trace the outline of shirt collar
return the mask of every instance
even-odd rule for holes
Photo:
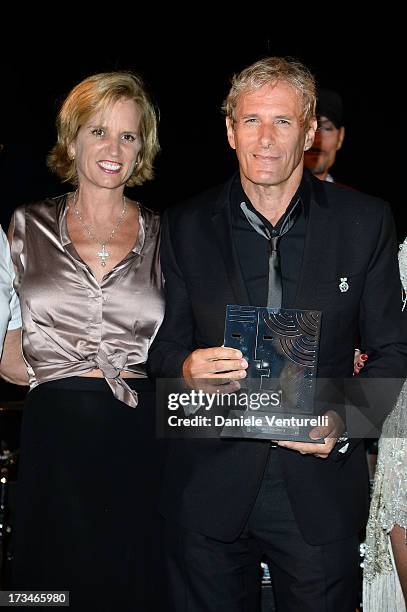
[[[58,222],[61,242],[64,247],[72,243],[72,241],[69,235],[66,216],[69,209],[68,198],[71,193],[67,193],[61,196],[58,196],[57,209]],[[140,255],[145,242],[146,230],[146,219],[142,207],[137,203],[139,214],[139,230],[137,239],[131,251],[136,254]]]
[[[261,218],[268,226],[272,227],[269,221],[262,216],[254,207],[250,201],[242,186],[239,175],[236,175],[235,179],[233,182],[231,192],[231,202],[234,213],[244,218],[244,215],[240,208],[241,201],[244,201],[250,210],[251,210]],[[310,199],[311,195],[310,190],[310,186],[304,175],[298,188],[285,212],[279,220],[275,227],[279,226],[290,212],[294,206],[298,199],[300,199],[300,205],[302,208],[302,212],[307,220],[309,213]]]

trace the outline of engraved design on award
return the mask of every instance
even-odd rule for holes
[[[309,440],[307,433],[315,424],[311,425],[314,407],[315,384],[322,312],[316,311],[228,305],[226,314],[224,346],[240,349],[248,362],[247,378],[241,381],[241,392],[247,393],[249,398],[255,394],[264,393],[264,398],[279,395],[280,403],[270,402],[270,406],[250,410],[250,400],[244,417],[253,416],[263,420],[256,433],[252,420],[244,436],[241,431],[235,435],[239,437],[261,437],[273,439],[284,439]],[[232,416],[243,411],[231,410]],[[285,419],[281,426],[281,418]]]

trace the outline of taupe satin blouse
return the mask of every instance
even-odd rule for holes
[[[70,239],[67,228],[67,195],[17,208],[14,214],[14,234],[11,251],[16,270],[15,287],[20,299],[23,323],[23,353],[29,368],[31,388],[44,382],[82,374],[97,368],[101,370],[115,397],[132,407],[137,406],[137,395],[119,375],[122,370],[133,372],[140,378],[146,378],[145,364],[149,347],[162,321],[164,313],[163,285],[159,261],[159,243],[160,227],[159,216],[140,205],[140,228],[136,244],[126,257],[98,282],[87,265],[81,260]]]

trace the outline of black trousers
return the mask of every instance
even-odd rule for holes
[[[277,451],[271,449],[260,491],[244,531],[236,541],[229,543],[218,541],[167,522],[168,567],[171,592],[171,610],[178,612],[252,612],[260,610],[260,561],[264,554],[268,557],[278,612],[355,612],[358,601],[358,536],[321,546],[313,546],[304,541],[294,518],[283,479]]]

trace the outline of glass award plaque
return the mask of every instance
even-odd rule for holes
[[[317,426],[324,425],[326,417],[314,415],[314,400],[322,313],[318,311],[228,305],[226,312],[224,346],[239,349],[248,362],[247,377],[239,382],[241,386],[235,405],[229,412],[221,433],[221,437],[255,438],[275,440],[286,440],[318,442],[309,438],[309,431]]]

